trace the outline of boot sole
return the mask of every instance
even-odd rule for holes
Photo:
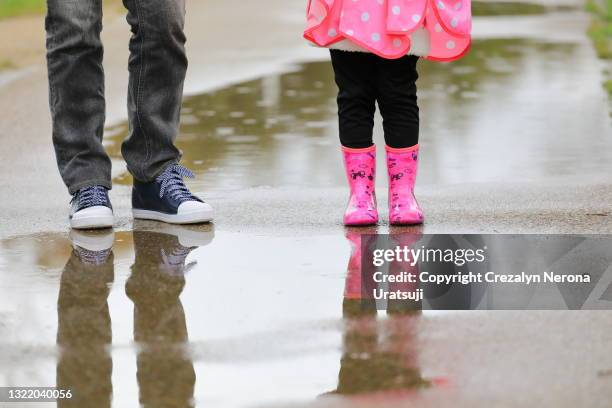
[[[373,221],[370,220],[361,222],[346,223],[345,221],[344,226],[351,227],[355,227],[364,226],[362,227],[369,226],[378,225],[378,221]]]
[[[424,224],[424,220],[419,220],[421,221],[414,221],[394,222],[390,222],[390,225],[393,226],[415,226]]]

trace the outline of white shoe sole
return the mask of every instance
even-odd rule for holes
[[[150,223],[141,224],[141,220],[135,220],[133,227],[134,231],[157,233],[178,236],[179,243],[185,247],[202,247],[208,245],[213,241],[215,236],[214,231],[214,224],[208,224],[203,225],[191,224],[185,225],[162,223],[158,223],[154,224]]]
[[[70,219],[70,224],[73,229],[97,229],[112,228],[114,223],[114,216],[112,211],[110,208],[102,206],[98,206],[85,209],[74,214]]]
[[[71,227],[75,229],[99,229],[112,228],[114,223],[114,216],[105,216],[103,217],[89,217],[74,219],[76,218],[71,219],[70,222]]]
[[[114,231],[110,230],[107,232],[93,232],[89,233],[73,229],[69,235],[73,245],[92,251],[101,251],[110,249],[113,245],[115,236]]]
[[[173,215],[147,210],[133,209],[132,212],[135,219],[149,220],[160,221],[171,224],[195,224],[211,222],[213,219],[213,210],[202,210]]]

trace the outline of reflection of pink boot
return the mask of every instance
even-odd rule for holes
[[[372,225],[378,223],[378,214],[375,193],[376,161],[376,147],[374,145],[368,148],[356,149],[342,147],[345,167],[350,190],[350,196],[348,206],[344,216],[344,224],[348,226],[353,226]]]
[[[345,235],[351,247],[351,253],[348,265],[345,286],[343,304],[343,316],[346,318],[352,318],[363,317],[376,314],[376,303],[372,295],[377,285],[373,278],[375,273],[373,262],[367,262],[363,265],[363,249],[366,249],[366,259],[371,259],[371,252],[375,246],[377,236],[371,234],[376,234],[376,230],[359,229],[359,232],[348,230]]]
[[[414,225],[423,223],[424,219],[423,213],[414,195],[414,187],[417,174],[419,145],[401,149],[386,147],[387,155],[387,163],[389,178],[389,220],[391,225]]]

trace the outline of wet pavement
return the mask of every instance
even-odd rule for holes
[[[0,373],[2,384],[71,387],[76,399],[56,404],[62,407],[106,407],[117,406],[172,407],[312,407],[479,406],[607,407],[612,398],[609,373],[612,366],[610,354],[612,316],[607,312],[402,312],[376,313],[356,307],[353,299],[343,297],[346,276],[356,264],[350,249],[360,231],[350,230],[345,237],[275,237],[216,232],[213,227],[174,227],[139,221],[132,232],[51,234],[5,240],[1,246]]]
[[[519,38],[479,40],[471,53],[458,64],[446,65],[421,61],[419,68],[421,73],[419,101],[422,112],[422,140],[423,156],[418,186],[432,186],[505,182],[512,183],[559,179],[595,179],[612,173],[612,132],[602,99],[588,100],[592,88],[578,86],[580,76],[593,68],[581,63],[587,53],[579,44],[555,44]],[[201,191],[226,192],[266,186],[275,188],[292,187],[311,189],[344,186],[345,182],[338,157],[335,88],[329,61],[302,63],[291,72],[271,75],[185,100],[178,145],[184,153],[183,161],[200,176],[194,185]],[[120,162],[120,144],[126,135],[127,124],[108,129],[107,146],[112,157]],[[131,185],[129,174],[124,173],[115,179],[115,183]],[[376,131],[379,146],[383,145],[381,126]],[[584,123],[589,123],[592,132],[585,138]],[[384,154],[379,154],[379,167],[383,168]],[[572,67],[571,73],[560,70],[559,66]],[[381,176],[379,184],[384,189],[387,180]]]
[[[612,230],[609,177],[612,172],[612,135],[606,95],[599,81],[585,83],[583,79],[599,77],[602,71],[581,31],[554,29],[544,37],[540,32],[546,27],[571,21],[575,24],[585,16],[572,10],[525,17],[484,17],[472,52],[457,65],[420,61],[419,99],[422,115],[421,163],[417,192],[429,212],[424,232],[608,232]],[[219,211],[218,225],[231,230],[296,234],[337,231],[346,193],[342,165],[338,157],[335,90],[330,64],[326,59],[298,64],[287,70],[186,99],[178,145],[184,152],[183,161],[198,174],[194,189],[204,191]],[[107,129],[107,147],[117,167],[121,168],[120,144],[127,132],[126,123]],[[129,187],[132,179],[125,170],[115,176],[115,185]],[[383,214],[386,183],[383,170],[378,179],[378,195],[382,200]],[[384,145],[379,117],[374,136],[379,146]],[[379,168],[384,169],[384,154],[378,154]],[[506,30],[514,32],[506,39]]]
[[[565,407],[609,407],[612,400],[611,314],[606,312],[471,312],[408,314],[356,313],[343,295],[355,231],[346,231],[339,223],[346,195],[337,145],[335,90],[324,50],[314,54],[286,67],[186,98],[178,143],[184,154],[184,163],[199,176],[190,186],[204,194],[219,212],[215,225],[186,228],[131,221],[128,211],[130,179],[120,162],[119,147],[127,126],[121,122],[108,128],[105,142],[116,168],[113,198],[119,220],[115,233],[65,233],[64,207],[55,204],[32,219],[6,216],[0,250],[0,385],[72,386],[79,398],[57,405],[71,407],[163,407],[375,407],[416,406],[495,407],[518,406]],[[541,14],[478,18],[473,52],[460,63],[444,65],[421,62],[422,156],[418,192],[429,219],[420,232],[503,232],[612,233],[612,135],[606,94],[601,86],[601,67],[584,34],[587,16],[574,9],[554,10]],[[379,195],[384,219],[386,181],[379,176]],[[31,235],[31,224],[48,232]],[[382,146],[381,126],[376,127],[376,141]],[[390,231],[384,222],[377,232]]]
[[[458,64],[421,63],[420,98],[422,117],[422,165],[416,190],[428,214],[427,232],[513,232],[604,233],[612,230],[612,190],[609,185],[611,132],[607,95],[602,86],[604,65],[598,60],[585,33],[590,20],[575,0],[566,0],[562,11],[554,7],[542,14],[477,17],[473,52]],[[227,231],[282,234],[336,234],[340,227],[340,212],[347,198],[338,154],[333,85],[326,51],[306,46],[297,34],[303,25],[303,5],[269,0],[271,12],[255,24],[278,27],[278,36],[264,30],[258,49],[251,49],[243,37],[220,36],[228,28],[217,23],[228,4],[213,0],[209,3],[191,6],[189,23],[191,68],[186,87],[187,94],[182,132],[177,143],[185,152],[185,163],[199,172],[193,186],[217,208],[217,226]],[[0,132],[10,136],[2,149],[17,160],[0,162],[0,171],[20,175],[1,186],[4,198],[0,203],[2,218],[1,238],[41,231],[66,231],[66,197],[56,170],[50,142],[44,73],[38,70],[3,88],[0,105],[7,119],[0,123]],[[122,59],[124,22],[113,19],[106,24],[109,121],[106,143],[113,157],[116,186],[111,193],[120,230],[131,229],[129,178],[119,154],[119,143],[124,134],[125,65]],[[384,172],[379,172],[379,196],[384,213],[385,182]],[[376,126],[376,142],[382,145],[382,129]],[[197,27],[207,27],[212,33],[199,33]],[[240,14],[236,24],[249,18]]]

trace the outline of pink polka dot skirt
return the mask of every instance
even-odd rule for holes
[[[304,33],[305,38],[318,46],[327,47],[346,39],[363,48],[384,58],[391,59],[399,58],[409,53],[412,47],[411,34],[420,29],[426,30],[429,38],[428,54],[424,58],[439,61],[450,61],[458,59],[468,52],[471,42],[471,0],[309,0],[307,15],[307,27]]]

